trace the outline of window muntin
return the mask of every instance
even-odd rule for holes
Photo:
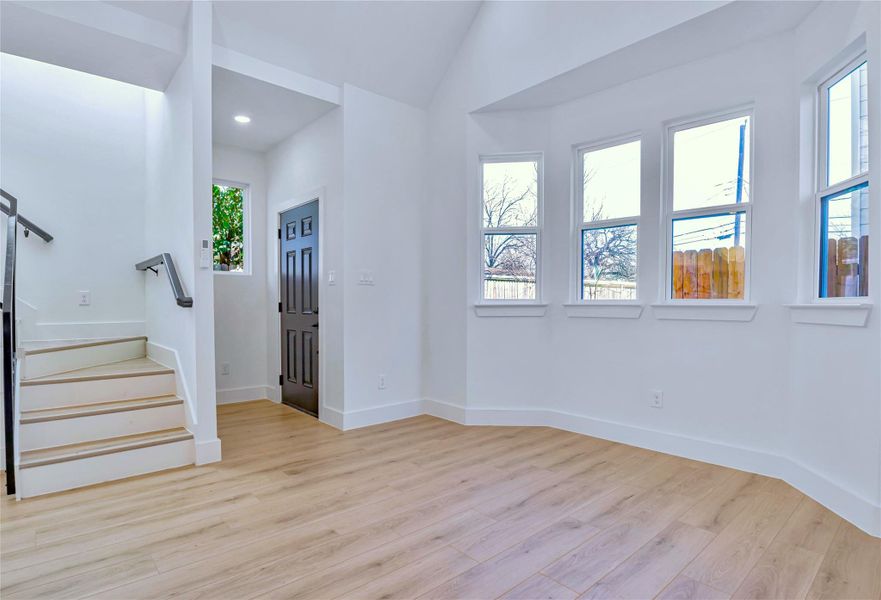
[[[867,62],[863,54],[837,72],[819,87],[819,121],[817,215],[817,253],[815,267],[817,275],[817,299],[865,297],[869,295],[869,222],[868,99]]]
[[[246,209],[247,186],[216,181],[213,185],[213,200],[212,204],[214,271],[245,274],[247,270]]]
[[[698,301],[743,302],[749,298],[749,249],[747,232],[751,220],[752,110],[744,110],[689,123],[672,126],[668,131],[667,190],[665,198],[667,229],[667,255],[666,298],[673,301]]]
[[[539,299],[539,273],[541,200],[541,157],[537,155],[481,157],[481,300],[486,302],[535,301]]]
[[[576,213],[582,215],[582,222],[577,230],[578,274],[578,297],[583,301],[635,300],[637,296],[638,254],[638,232],[641,196],[641,140],[632,138],[607,142],[578,149],[576,163],[578,167],[576,186],[578,207]]]

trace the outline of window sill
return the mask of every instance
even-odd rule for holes
[[[474,305],[475,312],[478,317],[541,317],[545,315],[548,306],[547,304],[527,303],[525,302],[521,304],[505,303],[494,303],[478,304]]]
[[[245,271],[218,271],[216,270],[212,272],[214,275],[231,276],[241,277],[242,276],[250,276],[252,273]]]
[[[785,305],[789,310],[791,322],[801,324],[864,327],[866,324],[873,305],[869,303],[835,303],[821,304],[793,304]]]
[[[687,320],[748,322],[752,320],[757,310],[758,306],[754,304],[741,304],[715,303],[711,301],[707,303],[685,303],[681,304],[671,303],[651,304],[655,318],[665,320]]]
[[[639,319],[643,311],[644,305],[638,302],[626,301],[593,302],[589,301],[587,302],[564,304],[567,317],[572,318],[602,318]]]

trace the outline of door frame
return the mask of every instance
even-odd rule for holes
[[[283,286],[280,255],[282,241],[278,233],[281,228],[282,214],[286,212],[318,200],[319,236],[318,282],[319,304],[318,322],[319,320],[318,371],[319,386],[318,391],[318,419],[321,420],[325,413],[324,396],[322,392],[325,372],[325,356],[326,336],[322,334],[322,323],[324,312],[321,307],[326,291],[324,272],[325,235],[323,235],[325,214],[324,208],[325,188],[320,188],[310,193],[296,196],[275,208],[274,231],[269,233],[275,240],[274,249],[274,276],[277,288],[275,301],[272,307],[275,317],[272,337],[278,356],[277,368],[279,376],[284,374],[284,357],[281,347],[282,342],[281,329],[281,313],[278,309],[278,305],[282,300],[282,292]],[[282,388],[276,376],[272,384],[276,392],[276,402],[282,404]]]

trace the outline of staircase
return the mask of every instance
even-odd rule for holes
[[[183,400],[176,395],[175,371],[146,357],[146,337],[135,337],[65,345],[25,349],[20,386],[19,449],[17,494],[20,499],[186,465],[194,463],[194,437],[186,428],[186,409]]]

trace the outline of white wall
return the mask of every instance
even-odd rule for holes
[[[66,339],[144,335],[144,274],[134,270],[134,264],[144,258],[145,146],[144,120],[145,96],[153,98],[159,95],[131,85],[14,56],[2,54],[0,89],[0,130],[0,165],[3,189],[19,198],[21,213],[56,237],[49,245],[33,235],[25,239],[20,228],[17,282],[21,339]],[[91,292],[90,306],[79,306],[79,290]]]
[[[425,145],[426,112],[422,110],[346,84],[344,91],[345,263],[345,352],[346,356],[345,403],[347,426],[382,420],[377,414],[411,415],[421,413],[422,312],[421,307],[421,209],[424,203]],[[360,273],[365,270],[372,273],[374,285],[358,285]],[[379,389],[379,375],[385,375],[385,389]]]
[[[877,536],[881,530],[881,441],[881,300],[881,187],[877,184],[881,170],[881,93],[881,3],[864,2],[859,3],[823,4],[800,25],[796,32],[796,64],[793,85],[801,86],[803,114],[800,135],[801,168],[799,183],[799,198],[803,225],[799,232],[799,246],[802,250],[798,301],[807,301],[813,292],[814,130],[812,103],[818,85],[824,80],[861,46],[867,49],[870,93],[869,120],[871,124],[869,156],[872,178],[870,190],[871,229],[870,234],[870,300],[875,305],[864,328],[789,325],[790,341],[786,453],[810,471],[803,484],[819,487],[818,478],[834,481],[843,491],[840,505],[852,506],[855,513],[862,506],[863,520]],[[868,504],[875,504],[874,514]]]
[[[335,271],[337,285],[328,285],[326,276],[319,282],[320,328],[320,411],[322,419],[327,420],[329,414],[341,413],[344,409],[343,285],[345,274],[343,252],[344,237],[343,154],[343,110],[338,107],[278,145],[266,153],[267,201],[265,231],[275,232],[279,224],[279,214],[294,206],[320,197],[320,245],[319,264],[324,273]],[[277,395],[279,389],[277,383],[281,367],[279,331],[280,327],[277,306],[279,299],[279,250],[276,235],[266,237],[266,340],[266,380]]]
[[[218,403],[259,399],[272,397],[275,389],[267,379],[267,321],[261,318],[255,319],[255,315],[263,315],[267,307],[266,264],[267,241],[266,210],[266,175],[263,155],[238,148],[213,145],[213,167],[214,179],[248,185],[248,205],[245,225],[249,232],[250,242],[245,252],[249,253],[250,272],[245,274],[214,272],[214,283],[216,383]],[[220,366],[225,363],[229,364],[229,375],[223,375]]]
[[[212,231],[211,212],[211,6],[207,3],[194,3],[187,28],[187,53],[163,96],[150,98],[147,107],[147,202],[145,215],[146,255],[151,256],[164,252],[171,252],[186,293],[194,298],[193,308],[178,307],[170,291],[165,270],[160,268],[158,277],[148,279],[146,286],[146,328],[150,342],[176,351],[180,364],[179,376],[185,381],[188,397],[190,428],[195,434],[197,463],[209,462],[220,459],[220,443],[216,436],[213,271],[198,268],[199,240],[210,240]]]
[[[346,84],[344,88],[344,104],[266,153],[267,185],[266,230],[275,231],[280,211],[320,196],[321,262],[323,277],[319,287],[321,335],[321,418],[339,427],[348,428],[421,412],[422,321],[421,300],[421,208],[424,202],[425,111]],[[278,312],[278,246],[274,235],[267,242],[267,345],[269,386],[277,379],[280,362]],[[361,271],[371,271],[375,285],[358,285]],[[326,277],[334,270],[336,284],[329,285]],[[379,375],[385,375],[386,387],[379,389]]]
[[[878,535],[881,416],[878,366],[881,362],[878,316],[874,313],[867,327],[854,329],[792,324],[786,304],[800,301],[798,292],[805,268],[799,250],[804,228],[799,186],[799,91],[806,69],[801,63],[831,58],[868,27],[870,54],[878,56],[878,5],[828,5],[813,19],[810,32],[785,33],[545,110],[468,114],[475,65],[485,59],[469,54],[480,45],[467,39],[429,111],[429,162],[434,170],[422,225],[426,245],[423,263],[426,329],[423,391],[429,411],[473,423],[548,424],[785,478],[865,529]],[[640,237],[640,296],[647,306],[661,298],[660,176],[664,121],[732,107],[753,102],[755,147],[752,296],[759,309],[751,322],[658,320],[651,306],[636,320],[567,318],[561,305],[570,300],[570,177],[573,145],[639,131],[643,140],[642,211]],[[542,151],[545,157],[544,301],[550,303],[546,316],[537,318],[479,318],[470,306],[478,299],[478,155],[486,152]],[[648,393],[655,388],[665,391],[663,410],[648,408]],[[817,53],[812,41],[831,32],[828,51]],[[881,281],[875,253],[871,280]],[[881,212],[876,190],[871,210]]]

